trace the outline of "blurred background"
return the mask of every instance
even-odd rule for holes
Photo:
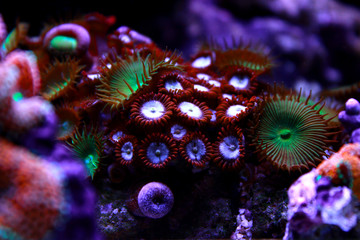
[[[308,0],[211,0],[138,1],[98,2],[65,1],[49,1],[45,3],[28,2],[24,3],[8,3],[6,7],[1,7],[0,11],[10,31],[15,25],[16,21],[26,22],[30,23],[30,35],[40,35],[45,23],[54,22],[63,22],[87,13],[98,12],[106,16],[114,15],[117,20],[110,31],[125,25],[149,37],[162,48],[167,47],[172,50],[179,50],[186,59],[190,58],[204,41],[208,41],[210,37],[219,41],[234,38],[263,44],[273,57],[276,64],[270,77],[271,81],[281,82],[290,87],[298,87],[302,86],[315,92],[325,88],[333,88],[358,82],[360,73],[360,1]]]

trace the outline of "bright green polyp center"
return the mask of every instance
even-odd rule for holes
[[[279,135],[282,140],[289,140],[291,136],[292,135],[291,130],[287,129],[282,129],[279,131]]]
[[[50,48],[59,51],[71,52],[75,51],[75,50],[77,46],[77,41],[76,39],[72,37],[59,35],[59,36],[54,37],[50,42]]]

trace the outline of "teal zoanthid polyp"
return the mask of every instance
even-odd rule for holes
[[[15,92],[12,97],[15,102],[17,102],[23,99],[23,96],[21,92]]]
[[[14,44],[16,37],[16,28],[12,30],[7,36],[5,40],[6,41],[3,41],[1,48],[4,53],[6,53],[11,50],[11,49]]]
[[[86,154],[86,151],[82,152],[84,153],[82,154],[86,156],[80,156],[80,157],[83,161],[85,165],[88,174],[92,179],[94,176],[95,172],[98,167],[99,163],[99,155],[97,154],[95,149],[88,148],[87,151],[93,151],[93,153]],[[94,147],[93,145],[92,147]]]
[[[77,157],[83,162],[86,168],[88,176],[90,176],[92,180],[98,168],[101,156],[100,154],[103,143],[101,139],[102,139],[101,133],[96,133],[94,129],[87,131],[84,130],[80,133],[77,128],[74,137],[73,135],[68,143],[75,155]]]
[[[59,124],[59,128],[58,137],[64,137],[70,135],[74,128],[74,125],[70,122],[66,120]]]
[[[68,129],[70,127],[70,123],[68,121],[64,121],[61,125],[61,128],[64,130]]]
[[[94,156],[91,154],[89,154],[85,159],[85,163],[88,164],[92,163],[93,162]]]
[[[75,50],[77,46],[77,41],[76,39],[72,37],[59,35],[59,36],[54,37],[50,42],[50,48],[58,51],[71,52],[75,51]]]
[[[85,157],[84,162],[89,175],[93,178],[96,168],[97,170],[98,164],[98,158],[99,158],[97,154],[89,154],[89,155]]]
[[[323,176],[319,175],[316,177],[316,181],[319,181],[322,177]]]

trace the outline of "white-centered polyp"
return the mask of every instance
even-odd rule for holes
[[[133,144],[131,142],[128,142],[124,143],[121,149],[121,155],[123,159],[127,161],[131,161],[133,157]]]
[[[142,105],[141,110],[141,112],[144,117],[148,119],[155,119],[160,118],[164,115],[165,109],[164,104],[159,101],[155,100],[151,100],[151,101],[146,102]]]
[[[232,95],[230,94],[223,93],[222,96],[224,99],[231,99],[232,97]]]
[[[214,80],[209,80],[208,82],[212,85],[216,87],[220,87],[221,85],[222,84],[218,81]]]
[[[112,139],[117,142],[123,137],[126,135],[121,131],[118,131],[112,135]]]
[[[185,135],[187,131],[186,130],[183,126],[176,124],[175,124],[171,127],[171,131],[170,129],[172,135],[174,139],[179,140],[181,140]]]
[[[211,63],[211,57],[209,56],[203,56],[198,58],[192,62],[192,66],[196,68],[203,68],[208,67]]]
[[[183,88],[181,84],[181,83],[176,80],[168,79],[170,80],[166,80],[164,86],[165,84],[165,89],[169,91],[170,90],[183,90]]]
[[[209,90],[209,89],[203,86],[198,84],[194,84],[194,89],[195,89],[199,91],[208,92]]]
[[[238,139],[234,136],[229,136],[225,137],[221,143],[220,142],[219,148],[221,155],[227,160],[233,160],[239,157],[240,153],[239,148],[239,143]]]
[[[233,105],[229,107],[226,112],[226,115],[230,117],[233,117],[245,110],[248,107],[246,107],[242,105]]]
[[[244,75],[235,75],[230,78],[229,83],[230,85],[234,86],[234,88],[239,90],[246,89],[248,87],[249,81],[250,81],[248,76]]]
[[[100,78],[100,74],[88,74],[87,77],[92,80],[94,80]]]
[[[181,112],[188,115],[189,117],[199,119],[203,116],[203,112],[202,111],[199,107],[194,104],[193,103],[184,101],[179,104],[179,106],[178,106]]]
[[[206,81],[210,80],[210,76],[207,74],[203,73],[199,73],[195,76],[199,79],[202,79]]]
[[[199,161],[206,153],[206,147],[203,141],[199,139],[192,139],[186,146],[186,152],[190,159]]]
[[[147,156],[149,161],[154,164],[160,164],[166,160],[169,155],[169,150],[165,143],[161,142],[154,142],[150,143],[147,149]]]
[[[126,43],[130,43],[131,41],[130,37],[126,35],[120,35],[119,38],[122,42]]]

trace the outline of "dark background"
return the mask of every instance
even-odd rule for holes
[[[139,32],[152,38],[157,44],[166,45],[172,48],[180,48],[182,39],[181,34],[182,27],[181,24],[181,9],[186,1],[167,1],[163,0],[157,1],[115,1],[110,4],[108,1],[90,1],[86,2],[72,1],[65,1],[50,1],[38,3],[31,1],[23,3],[18,2],[15,4],[10,3],[5,7],[1,6],[0,11],[7,25],[9,31],[14,27],[17,19],[21,21],[30,23],[30,30],[29,34],[34,36],[39,35],[44,26],[44,23],[64,21],[87,13],[98,12],[106,16],[112,15],[116,16],[117,20],[113,27],[114,30],[120,26],[125,25],[130,27]],[[164,31],[168,32],[167,35]]]
[[[302,17],[282,14],[272,9],[272,2],[282,3],[280,0],[183,0],[167,1],[163,0],[155,1],[87,1],[64,1],[30,2],[23,3],[15,2],[7,2],[6,6],[0,5],[0,11],[10,32],[18,21],[30,23],[29,36],[39,36],[46,24],[60,24],[89,13],[98,12],[106,16],[115,16],[117,20],[115,24],[109,29],[109,33],[124,25],[129,27],[149,37],[162,49],[178,50],[187,61],[196,51],[199,44],[202,40],[206,41],[210,37],[232,37],[240,38],[244,36],[257,37],[270,49],[277,62],[270,80],[284,83],[290,87],[294,86],[295,81],[303,79],[309,82],[319,82],[322,88],[332,88],[350,84],[359,81],[360,69],[360,13],[354,13],[351,9],[360,9],[360,1],[340,0],[336,2],[351,6],[344,12],[340,8],[333,13],[338,22],[334,24],[322,25],[312,22],[313,19],[307,17],[313,4],[320,2],[325,5],[323,11],[328,11],[331,7],[332,0],[289,0],[289,3],[307,4],[307,13]],[[272,20],[279,21],[280,30],[267,28]],[[279,36],[289,40],[285,42],[279,42]],[[264,21],[257,25],[253,25],[257,20]],[[289,49],[289,43],[293,48]],[[340,21],[347,18],[345,22]]]
[[[35,36],[39,34],[43,28],[45,23],[56,21],[57,22],[73,18],[87,13],[98,12],[106,16],[111,15],[116,16],[117,20],[113,27],[113,30],[120,26],[125,25],[130,27],[139,32],[152,38],[158,45],[172,49],[182,50],[186,45],[187,38],[185,30],[185,23],[184,19],[188,18],[187,11],[187,2],[192,0],[178,0],[168,1],[164,0],[150,1],[141,0],[135,1],[114,1],[109,3],[109,1],[49,1],[43,2],[29,1],[20,3],[15,1],[11,2],[7,1],[6,5],[1,4],[0,11],[7,25],[9,31],[15,26],[16,20],[30,23],[30,30],[29,34]],[[213,0],[216,4],[241,20],[255,18],[253,17],[272,15],[267,10],[259,8],[247,9],[243,11],[234,8],[230,2],[226,0]],[[351,5],[356,8],[360,8],[360,1],[348,0],[341,0],[341,2]]]

